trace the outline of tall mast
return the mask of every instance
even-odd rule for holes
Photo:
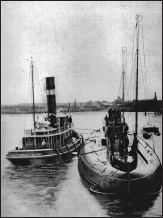
[[[123,76],[122,80],[123,78],[122,93],[122,102],[123,100],[122,110],[123,122],[124,120],[124,109],[125,95],[125,83],[124,85],[125,81],[125,77],[126,65],[126,56],[127,48],[126,47],[122,47],[122,78]]]
[[[138,13],[136,16],[136,23],[137,39],[137,47],[136,51],[137,55],[137,61],[136,76],[136,95],[135,108],[136,112],[135,121],[135,134],[137,137],[138,129],[138,104],[137,106],[138,102],[138,70],[139,54],[139,19],[140,15]]]
[[[35,108],[34,95],[34,83],[33,70],[33,61],[31,56],[31,61],[32,75],[32,87],[33,101],[33,119],[34,129],[34,133],[35,131]]]

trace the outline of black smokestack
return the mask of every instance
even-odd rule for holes
[[[56,115],[56,102],[55,87],[55,80],[54,82],[55,78],[53,77],[46,77],[46,85],[47,99],[48,115],[48,117],[50,113],[51,115],[51,113]],[[54,127],[55,127],[55,125],[57,122],[57,117],[53,115],[50,116],[51,120],[50,118],[51,126]]]

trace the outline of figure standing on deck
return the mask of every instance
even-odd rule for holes
[[[128,126],[125,122],[124,125],[124,132],[122,132],[121,138],[120,149],[120,153],[122,157],[123,155],[128,153],[128,149],[129,141],[127,133],[129,128],[128,127]]]
[[[103,130],[105,133],[105,127],[107,127],[107,122],[108,118],[107,114],[106,114],[103,120]]]
[[[69,118],[68,119],[69,124],[70,122],[70,128],[71,126],[72,121],[71,114]]]
[[[42,141],[42,148],[45,149],[47,148],[47,145],[44,138]]]
[[[106,113],[104,120],[105,118],[105,122],[108,118],[107,114]]]
[[[113,122],[112,121],[112,119],[113,111],[111,107],[108,109],[108,114],[109,118],[108,116],[109,121]]]

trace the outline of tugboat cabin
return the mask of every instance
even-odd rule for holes
[[[61,147],[61,145],[62,145],[69,142],[71,137],[72,131],[70,124],[71,125],[68,121],[68,117],[65,113],[65,115],[58,115],[58,122],[56,123],[56,127],[51,127],[49,122],[48,121],[42,122],[36,122],[36,126],[35,130],[31,129],[29,130],[25,130],[25,136],[22,138],[23,150],[30,149],[53,149],[56,147]]]

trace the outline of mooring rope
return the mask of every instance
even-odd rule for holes
[[[98,136],[92,136],[94,137],[90,137],[84,140],[90,140],[92,138],[98,138]]]
[[[108,146],[99,150],[93,150],[93,151],[80,154],[78,155],[83,155],[87,154],[94,153],[104,150],[105,150],[109,147]]]

